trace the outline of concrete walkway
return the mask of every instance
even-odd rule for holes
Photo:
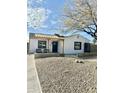
[[[34,55],[33,54],[31,55],[27,55],[27,93],[42,93],[39,80],[35,66]]]

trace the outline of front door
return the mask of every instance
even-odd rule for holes
[[[58,42],[57,41],[53,41],[52,44],[52,51],[53,53],[57,53],[58,51]]]

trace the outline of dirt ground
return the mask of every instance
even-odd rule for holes
[[[77,63],[75,62],[75,58],[61,57],[52,57],[50,58],[46,58],[36,59],[36,66],[38,73],[42,90],[43,93],[96,93],[97,79],[97,69],[95,60],[93,63],[92,61],[88,62],[89,61],[82,63]]]

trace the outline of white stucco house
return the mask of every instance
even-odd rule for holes
[[[68,54],[72,54],[83,53],[86,48],[85,43],[89,43],[90,41],[82,36],[78,34],[77,35],[65,36],[61,36],[57,34],[53,35],[42,34],[36,33],[29,33],[29,52],[33,53],[37,52],[38,49],[45,50],[47,50],[48,53],[53,53]]]

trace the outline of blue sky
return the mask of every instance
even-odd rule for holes
[[[41,33],[48,34],[52,34],[56,33],[61,34],[58,30],[55,30],[56,27],[57,29],[59,25],[57,24],[59,24],[60,16],[61,16],[63,12],[63,8],[65,0],[28,0],[28,9],[41,9],[40,15],[43,16],[40,22],[42,23],[38,24],[39,25],[37,26],[42,25],[40,28],[36,28],[36,30],[34,27],[28,26],[27,28],[28,34],[29,32],[36,33]],[[85,37],[90,39],[91,40],[93,39],[88,35],[85,33],[78,33],[81,34]],[[36,21],[35,23],[39,22],[40,21]]]

